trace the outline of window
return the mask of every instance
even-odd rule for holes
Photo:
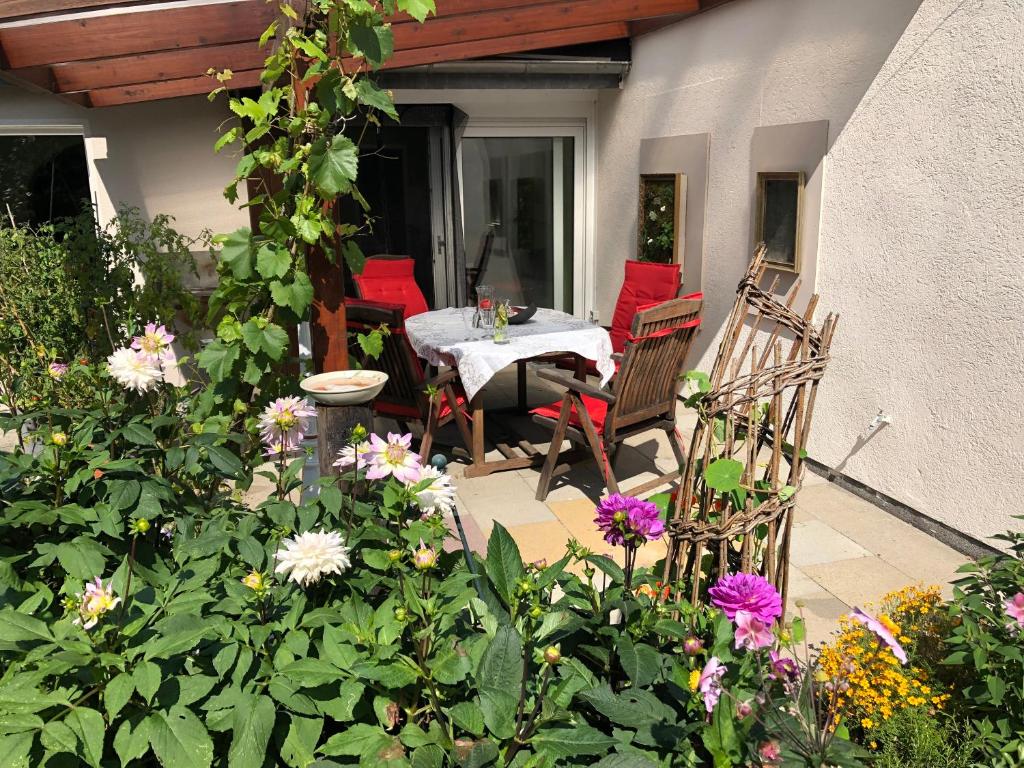
[[[91,198],[84,140],[81,135],[0,135],[0,213],[6,219],[13,218],[17,223],[35,226],[67,216],[74,216],[90,203]]]
[[[755,242],[764,242],[767,248],[766,261],[772,266],[798,273],[800,266],[800,232],[804,184],[804,172],[759,172],[757,178]]]
[[[497,296],[519,305],[532,304],[581,315],[586,311],[584,295],[585,126],[573,125],[477,124],[467,127],[459,152],[466,267],[467,281],[493,286]]]

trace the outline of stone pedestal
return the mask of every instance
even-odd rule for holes
[[[333,466],[341,449],[348,444],[351,432],[357,425],[361,425],[370,433],[373,428],[373,414],[371,403],[339,406],[327,405],[317,403],[316,407],[317,417],[317,442],[320,477],[340,476],[340,469]]]

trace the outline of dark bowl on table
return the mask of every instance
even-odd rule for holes
[[[525,307],[512,307],[508,321],[510,325],[517,325],[525,323],[531,319],[537,310],[537,305],[530,305]]]

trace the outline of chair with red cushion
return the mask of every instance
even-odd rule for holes
[[[414,277],[415,260],[405,257],[394,258],[377,256],[366,259],[362,274],[354,274],[353,277],[359,297],[366,300],[403,306],[403,319],[428,311],[428,304]]]
[[[457,370],[453,368],[428,379],[420,361],[409,343],[404,330],[403,305],[352,299],[346,301],[347,328],[351,337],[387,325],[388,333],[383,339],[383,350],[377,358],[364,354],[359,344],[350,345],[351,353],[364,369],[381,371],[388,374],[388,381],[372,405],[377,415],[395,419],[403,430],[408,430],[407,422],[420,422],[423,430],[419,451],[426,462],[437,429],[454,420],[467,450],[471,449],[471,438],[465,413],[466,399],[459,384]],[[432,400],[426,393],[431,386],[438,394]]]
[[[613,314],[611,326],[606,326],[612,341],[613,353],[618,354],[622,353],[635,316],[639,309],[677,297],[681,284],[681,265],[627,260],[625,264],[624,277]],[[563,358],[558,364],[559,368],[572,370],[578,367],[572,360]],[[593,360],[586,361],[586,373],[590,375],[600,375]],[[692,294],[686,298],[702,298],[702,294]]]
[[[562,400],[533,410],[535,422],[553,430],[551,445],[539,480],[536,498],[542,501],[546,498],[553,476],[568,469],[567,464],[558,464],[563,440],[586,445],[599,465],[609,492],[618,494],[619,488],[609,458],[614,455],[624,439],[651,430],[662,430],[666,432],[679,466],[675,470],[629,490],[629,495],[636,495],[678,478],[685,459],[685,449],[676,427],[676,400],[687,356],[700,324],[701,298],[679,298],[638,310],[626,337],[618,371],[605,389],[554,370],[539,370],[537,375],[566,387]]]

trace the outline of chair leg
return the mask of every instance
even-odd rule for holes
[[[444,387],[444,394],[452,410],[455,422],[467,452],[472,456],[472,436],[466,418],[465,414],[462,409],[458,404],[454,391],[450,384]]]
[[[600,468],[601,473],[605,480],[609,493],[618,493],[618,486],[613,472],[608,460],[606,445],[600,438],[587,410],[581,399],[573,396],[573,399],[582,428],[594,457]]]
[[[430,459],[429,452],[432,445],[433,437],[437,427],[438,417],[440,409],[440,397],[435,400],[430,402],[428,415],[420,445],[419,451],[421,459],[424,463],[429,463]]]
[[[571,402],[568,392],[563,398],[559,417],[552,434],[551,442],[545,462],[542,469],[537,488],[536,497],[537,501],[544,501],[549,492],[550,483],[561,451],[561,445],[565,437],[571,412]]]
[[[527,364],[525,360],[519,360],[517,363],[517,402],[519,412],[524,413],[528,410],[527,405]]]

